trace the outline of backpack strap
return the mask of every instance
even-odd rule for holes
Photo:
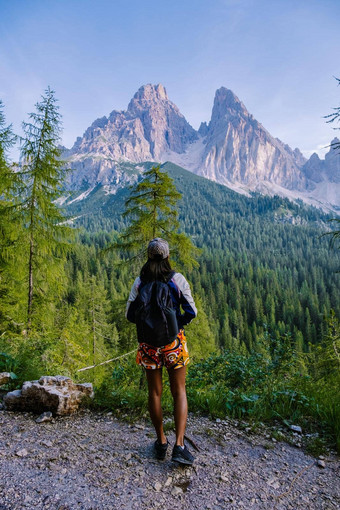
[[[169,274],[166,280],[166,283],[168,283],[173,277],[176,273],[177,272],[172,270]]]

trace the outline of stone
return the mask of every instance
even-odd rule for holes
[[[20,457],[24,457],[28,455],[28,451],[24,448],[22,449],[21,449],[17,451],[16,450],[16,455]]]
[[[145,429],[145,426],[141,424],[135,424],[134,426],[136,429],[143,430]]]
[[[9,372],[1,372],[0,375],[0,386],[5,384],[11,380],[11,376]]]
[[[172,489],[171,493],[174,497],[175,496],[183,493],[183,491],[180,487],[176,486]]]
[[[43,440],[42,439],[41,444],[47,447],[52,447],[53,445],[53,443],[51,441],[47,440]]]
[[[164,485],[166,487],[170,486],[172,482],[172,477],[168,477]]]
[[[326,466],[325,462],[324,461],[319,459],[317,462],[317,465],[321,468],[325,468]]]
[[[56,376],[43,376],[38,380],[24,382],[21,390],[15,390],[6,394],[3,399],[6,410],[15,411],[29,411],[35,413],[40,413],[49,411],[54,415],[68,415],[77,411],[83,399],[86,397],[92,398],[94,395],[91,383],[76,384],[69,377],[58,375]]]
[[[291,430],[300,434],[302,433],[302,428],[300,426],[296,425],[290,425],[290,428]]]
[[[227,472],[222,472],[220,476],[220,479],[225,482],[229,482],[229,477]]]
[[[154,485],[154,490],[157,492],[161,491],[162,488],[162,484],[160,482],[156,482]]]
[[[38,423],[48,422],[52,421],[53,417],[52,412],[48,411],[43,413],[35,420],[37,424]]]
[[[268,479],[267,484],[270,486],[275,489],[279,489],[280,488],[280,484],[278,480],[275,478],[273,478],[269,480]]]

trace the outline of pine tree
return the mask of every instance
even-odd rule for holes
[[[63,182],[67,171],[63,162],[60,158],[61,154],[59,147],[61,128],[61,118],[53,91],[48,87],[41,101],[36,104],[36,112],[29,114],[30,122],[23,122],[24,135],[21,151],[22,175],[27,185],[25,199],[22,205],[27,233],[28,254],[27,275],[27,332],[31,331],[33,317],[41,313],[40,307],[47,303],[49,294],[57,295],[62,293],[63,257],[69,245],[65,240],[71,236],[71,228],[64,223],[66,219],[56,201],[61,196]]]
[[[326,123],[340,122],[340,107],[335,107],[333,113],[330,114],[324,117],[328,119]],[[330,247],[333,248],[337,243],[340,239],[340,230],[333,230],[322,235],[331,235],[330,242]],[[335,142],[331,144],[332,149],[335,150],[340,151],[340,142]],[[329,221],[336,222],[340,226],[340,218],[334,218]],[[338,85],[340,84],[340,78],[336,78]],[[338,247],[340,250],[340,242]],[[340,128],[333,128],[336,129],[340,129]],[[336,272],[340,272],[340,270]]]
[[[340,122],[340,106],[332,108],[334,112],[323,117],[329,120],[326,121],[327,123]],[[336,150],[340,150],[340,142],[334,142],[331,146],[333,147],[332,148]],[[340,80],[339,78],[335,78],[338,83],[339,86],[340,84]],[[333,128],[336,129],[340,129],[340,128]]]
[[[18,259],[16,250],[21,226],[16,208],[20,179],[18,174],[10,164],[8,160],[7,153],[8,149],[15,144],[16,137],[13,133],[11,125],[5,126],[5,117],[3,111],[3,104],[0,100],[0,300],[1,304],[0,311],[0,331],[4,332],[9,329],[16,330],[19,325],[17,317],[14,311],[17,301],[17,296],[15,291],[17,288],[17,280],[19,275],[18,266]]]
[[[178,213],[176,207],[178,201],[181,197],[167,173],[161,171],[160,164],[145,172],[143,180],[131,188],[131,193],[125,203],[126,209],[122,215],[131,219],[130,225],[121,235],[114,247],[131,254],[130,260],[141,262],[145,259],[148,242],[155,237],[161,237],[167,240],[170,246],[171,256],[179,266],[184,266],[188,269],[198,266],[197,257],[199,251],[192,243],[189,237],[179,230]]]

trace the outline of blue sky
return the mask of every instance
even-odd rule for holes
[[[174,0],[170,1],[140,0],[0,0],[0,97],[4,102],[7,121],[12,122],[16,132],[20,133],[21,123],[34,108],[35,103],[49,84],[56,92],[63,117],[63,143],[69,148],[96,118],[107,115],[114,109],[126,109],[128,102],[140,86],[147,83],[161,83],[166,87],[169,97],[196,129],[202,121],[209,121],[215,92],[222,85],[232,90],[269,132],[294,148],[299,147],[307,157],[316,150],[323,154],[322,148],[337,134],[322,118],[340,103],[340,90],[333,76],[340,77],[340,0]]]

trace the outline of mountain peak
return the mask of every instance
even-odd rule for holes
[[[137,102],[156,102],[164,100],[168,101],[167,93],[165,87],[161,84],[154,85],[152,84],[147,84],[142,86],[141,86],[135,94],[133,98],[129,103],[128,110]]]
[[[249,115],[245,106],[233,92],[225,87],[221,87],[216,90],[213,108],[212,112],[211,123],[214,123],[220,119],[224,119],[227,114],[228,119],[231,116],[239,115],[248,117]]]
[[[216,90],[214,104],[218,105],[222,107],[226,107],[227,109],[242,110],[246,110],[245,106],[233,92],[233,91],[223,86]]]

